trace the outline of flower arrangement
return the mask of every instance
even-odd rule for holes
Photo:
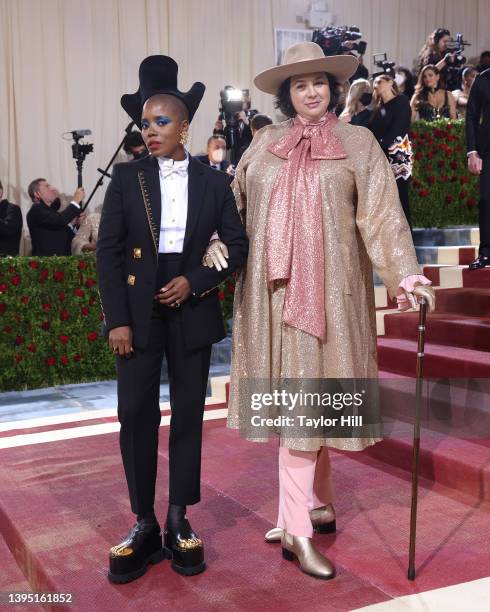
[[[414,167],[410,190],[410,205],[414,227],[443,227],[459,225],[478,225],[478,178],[468,173],[464,131],[464,121],[440,119],[432,122],[420,121],[412,123],[410,136],[414,153]]]

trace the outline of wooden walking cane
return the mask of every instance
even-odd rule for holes
[[[418,488],[419,457],[420,443],[420,420],[423,373],[423,365],[427,304],[424,298],[420,297],[419,302],[420,306],[418,330],[418,343],[416,369],[416,404],[413,443],[412,472],[411,511],[410,522],[410,537],[409,556],[408,579],[413,581],[415,577],[415,555],[416,533],[417,510]]]

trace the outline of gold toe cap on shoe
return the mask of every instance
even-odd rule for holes
[[[123,545],[116,545],[118,546],[113,546],[110,550],[110,555],[113,557],[118,557],[129,556],[133,554],[134,550],[130,547]]]

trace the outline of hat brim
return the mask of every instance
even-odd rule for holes
[[[284,64],[267,70],[260,73],[254,78],[254,84],[259,90],[276,96],[281,85],[286,79],[303,74],[309,74],[317,72],[326,72],[335,77],[338,82],[342,83],[348,80],[357,70],[359,63],[355,57],[350,55],[336,55],[317,59],[300,61],[289,64]]]
[[[181,100],[187,108],[189,117],[189,122],[191,122],[202,98],[206,87],[201,82],[195,82],[188,92],[181,92],[177,90],[162,89],[152,92],[150,97],[159,94],[165,94],[174,96]],[[135,94],[126,94],[121,97],[121,105],[137,126],[141,129],[141,118],[143,106],[145,101],[141,100],[140,89]]]

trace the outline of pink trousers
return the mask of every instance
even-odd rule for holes
[[[309,514],[309,510],[327,505],[332,502],[332,494],[330,472],[330,461],[327,447],[322,447],[320,451],[296,451],[283,447],[279,447],[279,509],[277,526],[285,530],[292,535],[312,538],[313,530]]]

